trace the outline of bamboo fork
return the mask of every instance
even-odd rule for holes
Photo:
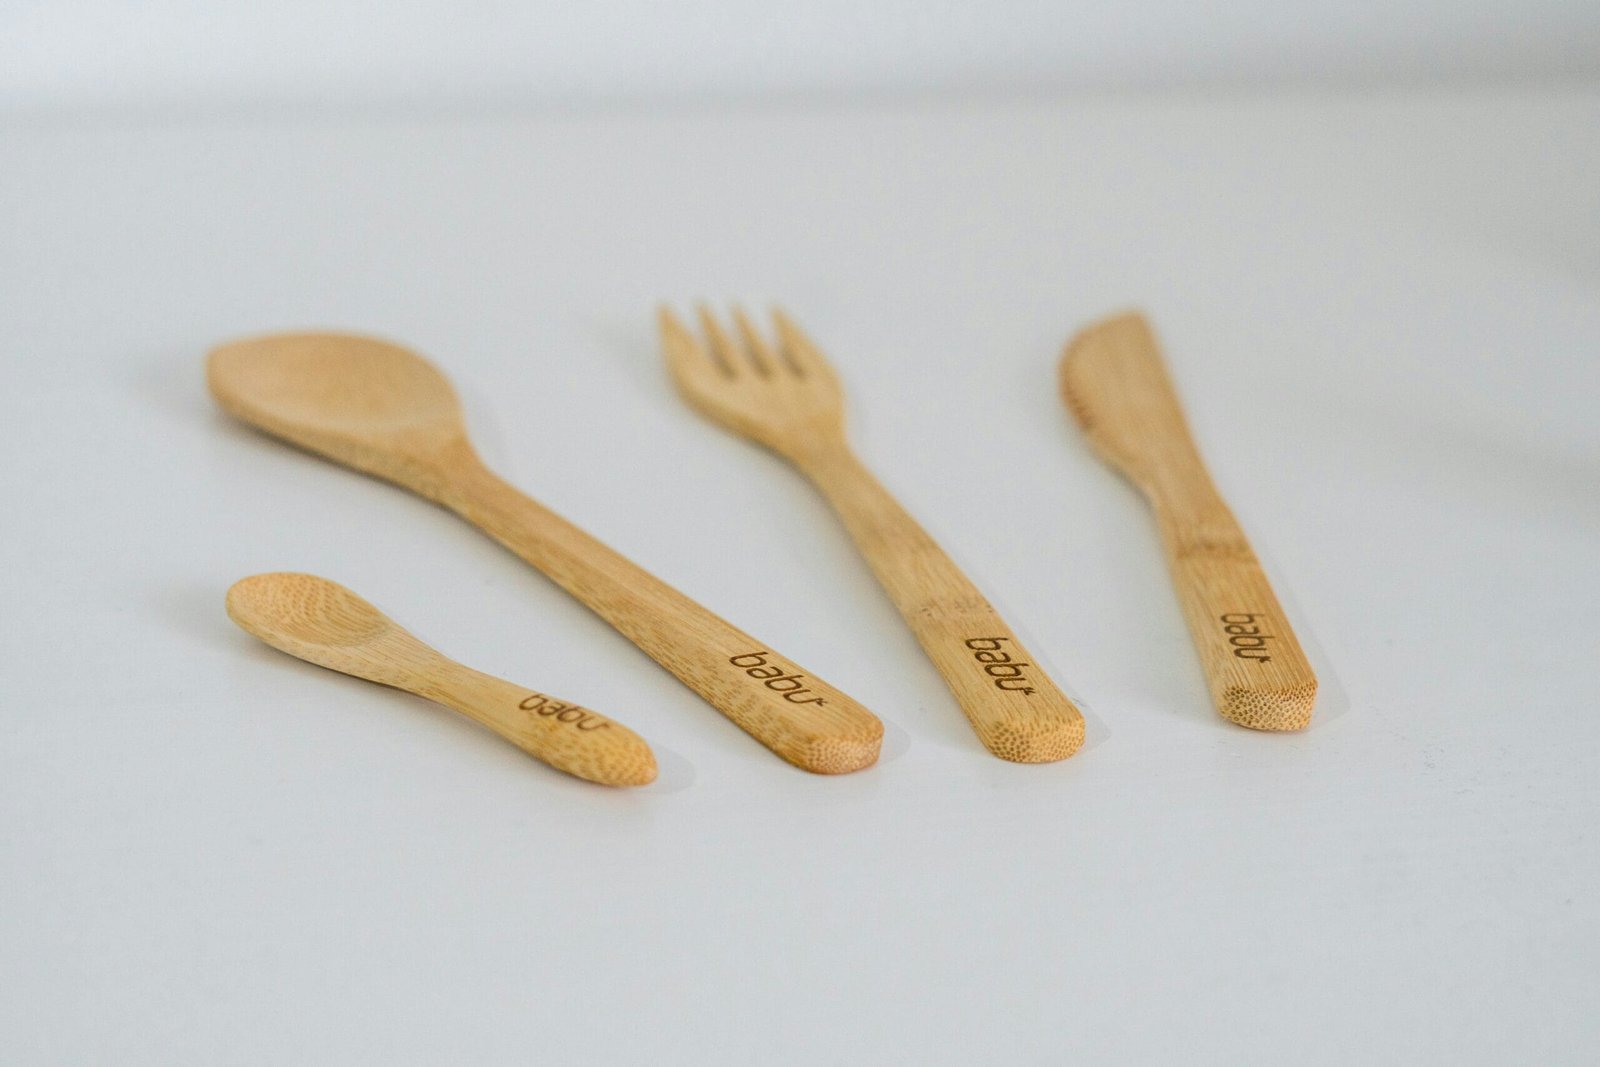
[[[440,372],[414,352],[381,340],[341,334],[283,334],[236,342],[214,350],[207,363],[208,384],[215,398],[232,415],[264,431],[363,472],[391,481],[450,509],[474,523],[585,604],[730,719],[786,761],[814,773],[844,773],[875,763],[882,740],[882,723],[863,707],[513,488],[486,468],[469,442],[456,394]]]
[[[736,344],[704,306],[699,314],[708,345],[704,347],[668,309],[661,309],[660,322],[667,365],[680,391],[690,404],[717,423],[780,454],[803,472],[831,503],[989,751],[1002,759],[1027,763],[1056,761],[1074,754],[1084,739],[1084,722],[1077,708],[1050,680],[978,590],[852,453],[844,434],[842,393],[831,368],[816,347],[783,312],[774,312],[778,344],[768,344],[739,309],[733,313],[743,344]]]
[[[1065,402],[1102,458],[1132,480],[1155,510],[1165,551],[1191,634],[1200,654],[1214,702],[1222,715],[1240,725],[1263,730],[1297,730],[1310,723],[1317,687],[1315,677],[1248,541],[1213,483],[1195,445],[1150,327],[1141,314],[1126,313],[1090,326],[1068,344],[1060,364],[1060,382]]]
[[[419,695],[457,710],[547,764],[578,777],[608,786],[648,785],[658,774],[654,756],[646,743],[627,728],[592,711],[478,672],[446,657],[410,634],[362,598],[337,583],[305,573],[268,573],[242,579],[229,589],[226,600],[227,613],[240,627],[274,648],[319,666]]]

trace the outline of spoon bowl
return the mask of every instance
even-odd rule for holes
[[[232,415],[305,448],[402,484],[415,486],[418,464],[436,458],[442,450],[465,441],[465,429],[459,401],[448,380],[428,361],[404,347],[375,338],[335,333],[298,333],[238,340],[215,349],[207,360],[207,383],[216,400]]]
[[[283,572],[255,575],[236,582],[226,595],[226,611],[236,624],[269,645],[308,662],[390,686],[411,688],[422,672],[432,664],[437,655],[367,601],[341,585],[315,575]]]
[[[282,640],[341,649],[367,644],[393,627],[392,622],[368,602],[341,585],[309,574],[276,573],[256,575],[240,580],[229,589],[225,603],[229,616],[243,628],[259,637],[269,633]]]

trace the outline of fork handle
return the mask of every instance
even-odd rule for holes
[[[437,495],[440,501],[502,543],[612,625],[732,721],[786,761],[813,773],[845,773],[872,765],[879,755],[883,724],[861,705],[738,629],[494,475],[468,450],[451,460],[447,486]]]
[[[1084,740],[1084,720],[1075,705],[1051,680],[976,587],[851,452],[844,444],[798,457],[797,462],[834,507],[879,580],[943,678],[987,750],[999,758],[1022,763],[1054,762],[1074,754]]]

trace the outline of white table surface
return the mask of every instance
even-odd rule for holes
[[[1398,98],[1036,101],[981,106],[524,118],[5,127],[0,133],[0,574],[0,1043],[7,1063],[1588,1063],[1600,1056],[1600,793],[1591,767],[1600,748],[1600,91],[1573,89]],[[202,354],[230,336],[311,325],[381,333],[414,344],[450,373],[487,459],[535,496],[880,713],[889,735],[878,767],[843,778],[815,778],[779,762],[542,577],[443,510],[230,424],[203,390]],[[858,450],[975,579],[1091,716],[1089,744],[1057,766],[1013,766],[987,757],[832,516],[796,473],[689,412],[667,385],[652,328],[655,302],[780,298],[828,349],[847,385]],[[1055,356],[1074,329],[1129,304],[1151,312],[1214,473],[1265,558],[1323,680],[1318,717],[1307,733],[1272,737],[1231,727],[1213,713],[1141,499],[1093,457],[1054,394]],[[561,776],[442,708],[292,661],[237,631],[221,610],[231,580],[280,568],[340,579],[447,653],[618,716],[657,746],[662,778],[647,790],[615,793]]]

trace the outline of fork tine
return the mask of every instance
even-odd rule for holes
[[[833,380],[833,371],[821,352],[791,318],[781,308],[774,306],[771,313],[777,329],[785,356],[801,376],[826,380]]]
[[[728,377],[737,377],[742,360],[737,350],[706,304],[703,302],[698,305],[698,316],[714,359],[724,375]]]
[[[735,305],[732,312],[733,317],[745,343],[748,356],[762,377],[771,377],[782,365],[770,345],[753,326],[740,305]]]
[[[664,352],[670,373],[682,384],[722,372],[682,321],[678,319],[665,304],[659,308],[658,317]]]

